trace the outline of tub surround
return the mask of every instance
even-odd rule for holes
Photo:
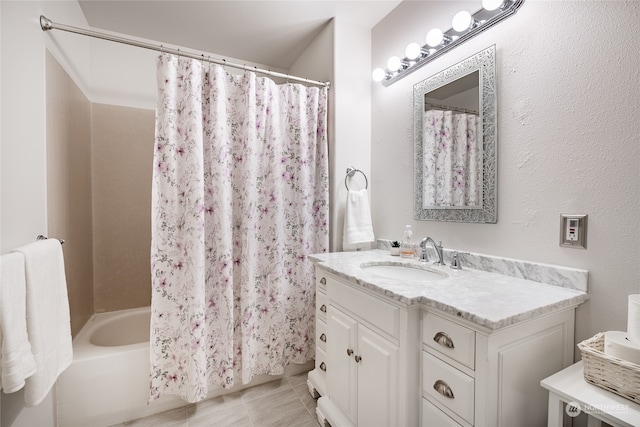
[[[394,280],[378,276],[361,268],[361,264],[374,262],[422,265],[426,265],[415,259],[400,259],[391,255],[385,250],[314,254],[310,258],[335,275],[386,297],[408,305],[421,304],[469,321],[493,331],[546,314],[577,306],[588,299],[587,288],[588,271],[584,270],[505,259],[475,254],[463,255],[462,270],[449,269],[451,250],[446,258],[447,266],[434,266],[430,261],[426,264],[428,268],[446,273],[448,278],[435,281]],[[543,283],[547,278],[551,283]]]

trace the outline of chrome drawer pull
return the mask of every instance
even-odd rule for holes
[[[356,362],[357,363],[359,363],[362,359],[362,357],[358,355],[356,355],[355,354],[354,359]]]
[[[347,349],[347,351],[346,351],[348,356],[349,356],[353,355],[354,351],[351,349]]]
[[[442,346],[452,349],[455,348],[454,344],[451,338],[446,333],[442,332],[438,332],[433,338],[433,340]]]
[[[326,279],[327,278],[323,277],[320,279],[320,283],[322,284],[326,284]]]
[[[326,342],[326,336],[323,332],[320,337],[320,339],[322,342]]]
[[[321,370],[326,372],[326,366],[325,362],[321,362],[320,366],[319,367]]]
[[[445,382],[441,380],[437,380],[434,384],[433,387],[437,392],[446,397],[449,398],[453,399],[454,395],[451,389],[446,382]]]
[[[325,304],[324,304],[320,307],[320,311],[324,313],[326,313],[327,309]]]

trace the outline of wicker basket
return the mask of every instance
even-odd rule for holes
[[[597,386],[612,392],[640,404],[640,366],[631,362],[614,357],[604,353],[604,331],[597,334],[593,337],[578,344],[578,347],[581,351],[584,364],[584,377],[586,381]]]

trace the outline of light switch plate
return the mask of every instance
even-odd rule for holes
[[[581,249],[586,249],[587,235],[587,215],[582,215],[560,214],[560,246]]]

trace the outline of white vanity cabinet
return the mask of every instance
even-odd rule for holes
[[[543,316],[494,331],[486,330],[477,325],[431,309],[424,311],[422,319],[422,426],[485,426],[489,427],[534,426],[546,425],[546,390],[539,386],[541,380],[571,364],[573,360],[574,308]]]
[[[326,315],[326,370],[322,374],[316,373],[318,366],[309,376],[310,388],[314,388],[322,397],[318,400],[317,411],[319,420],[332,426],[392,426],[417,425],[419,421],[419,365],[419,305],[410,307],[355,287],[347,282],[318,268],[316,272],[316,281],[325,281],[328,304]],[[324,374],[326,383],[324,393],[316,385],[317,379]]]
[[[588,298],[587,289],[588,272],[584,270],[493,259],[482,256],[476,262],[501,271],[513,269],[539,279],[543,277],[560,284],[554,285],[470,268],[461,270],[429,267],[438,270],[444,277],[432,282],[409,278],[399,279],[373,273],[362,266],[385,265],[407,268],[423,268],[424,264],[414,260],[397,261],[383,251],[332,253],[313,255],[316,265],[316,369],[309,373],[308,384],[312,394],[319,397],[316,410],[321,426],[466,427],[522,427],[547,425],[547,391],[540,386],[540,381],[572,364],[574,355],[574,320],[576,307]]]

